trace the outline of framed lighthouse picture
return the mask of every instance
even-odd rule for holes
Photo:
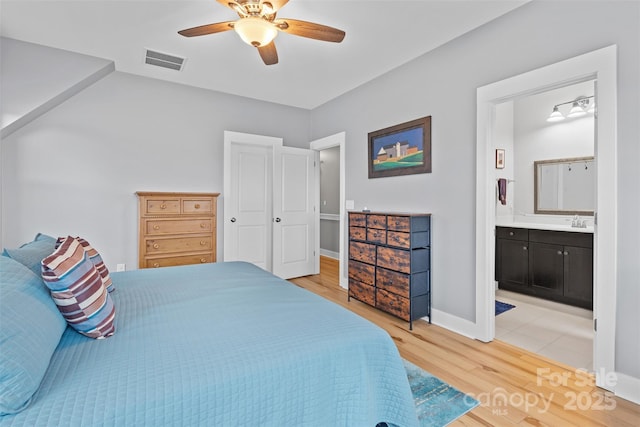
[[[427,173],[431,173],[431,116],[421,118],[373,132],[368,133],[369,145],[368,155],[369,159],[368,164],[369,178],[374,178]]]

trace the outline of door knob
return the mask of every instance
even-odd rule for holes
[[[234,217],[233,217],[229,220],[233,223],[236,222],[236,218]]]
[[[276,219],[275,217],[275,222],[281,222],[281,218],[277,217]]]

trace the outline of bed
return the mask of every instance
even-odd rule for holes
[[[218,263],[110,273],[115,290],[110,294],[116,309],[115,335],[101,340],[87,338],[69,327],[65,327],[33,395],[16,413],[0,416],[0,426],[124,426],[147,425],[220,426],[375,426],[382,422],[399,426],[417,426],[417,420],[413,400],[402,362],[394,343],[386,332],[348,310],[245,262]],[[25,287],[40,304],[44,304],[29,270],[13,259],[2,257],[1,287],[2,339],[8,336],[8,317],[21,316],[16,301],[22,291],[7,293],[21,281],[29,282]],[[45,323],[60,322],[47,310]],[[2,364],[11,363],[6,352]],[[41,308],[32,312],[45,313]]]

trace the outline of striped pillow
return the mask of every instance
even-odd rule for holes
[[[89,242],[82,238],[76,237],[87,253],[93,264],[96,268],[100,274],[102,281],[108,292],[111,292],[115,290],[111,277],[110,278],[109,272],[98,251],[89,244]],[[58,237],[55,246],[56,250],[67,237]]]
[[[45,285],[49,288],[52,298],[68,324],[85,336],[99,339],[111,336],[115,331],[114,323],[115,309],[111,298],[102,282],[101,276],[89,258],[88,254],[78,239],[68,236],[52,254],[42,260],[42,275]]]

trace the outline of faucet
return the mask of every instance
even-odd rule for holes
[[[578,228],[585,228],[587,227],[586,220],[584,219],[581,220],[579,216],[577,215],[575,215],[572,221],[571,226],[571,227]]]

